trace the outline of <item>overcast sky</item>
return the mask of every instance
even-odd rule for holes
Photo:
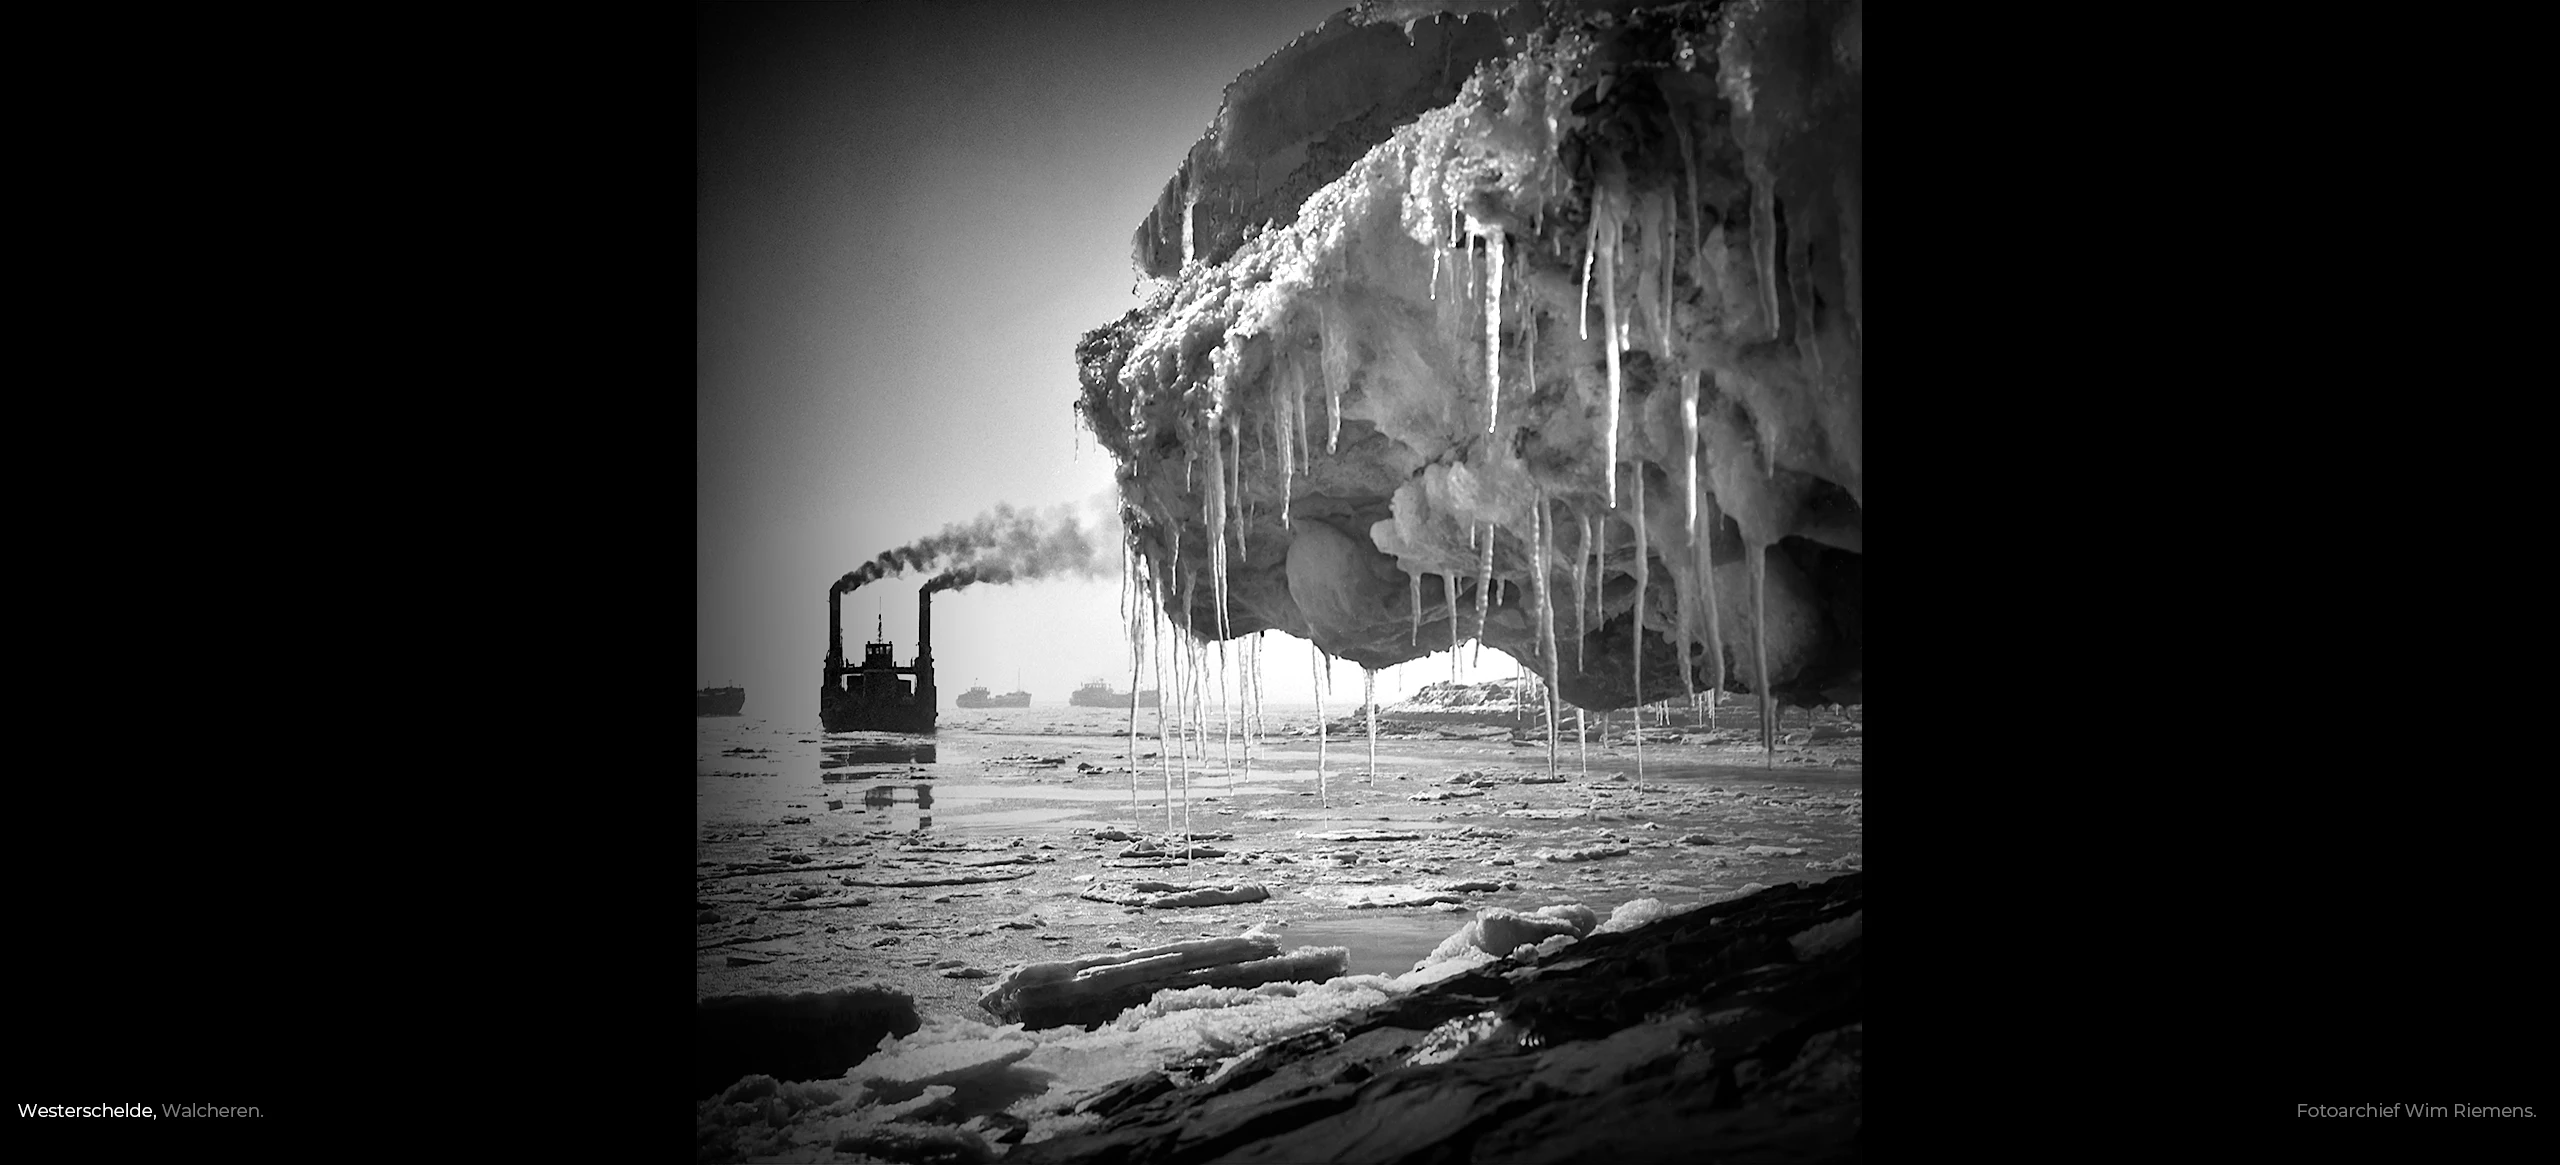
[[[715,4],[697,8],[697,684],[746,686],[749,715],[815,726],[829,584],[873,556],[1005,504],[1109,504],[1113,466],[1074,419],[1076,340],[1139,304],[1129,240],[1236,77],[1345,6],[1335,0],[1194,0],[1112,3],[1071,0],[887,1],[844,4]],[[1096,581],[983,585],[935,596],[935,654],[944,703],[973,683],[1058,703],[1082,680],[1106,676],[1125,691],[1129,675],[1116,564]],[[863,586],[845,600],[847,655],[856,658],[880,617],[902,663],[914,652],[917,576]],[[1265,638],[1265,683],[1276,702],[1314,698],[1307,644],[1275,633]],[[1380,675],[1382,699],[1448,675],[1446,655]],[[1339,663],[1328,700],[1358,701],[1359,669]],[[1485,652],[1483,677],[1514,675],[1510,658]],[[1117,530],[1103,529],[1105,561],[1116,563]]]

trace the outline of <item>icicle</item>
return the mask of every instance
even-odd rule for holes
[[[1342,418],[1341,399],[1347,374],[1348,337],[1343,334],[1343,326],[1331,318],[1331,311],[1327,309],[1320,364],[1328,396],[1328,430],[1327,453],[1337,452]]]
[[[1298,427],[1295,404],[1303,393],[1303,366],[1291,360],[1281,374],[1281,383],[1273,394],[1273,421],[1278,428],[1277,453],[1281,479],[1277,491],[1281,522],[1285,530],[1289,525],[1289,506],[1295,474],[1294,458]]]
[[[1523,309],[1522,327],[1524,334],[1524,369],[1527,400],[1534,400],[1537,394],[1536,377],[1536,356],[1535,343],[1538,329],[1539,315],[1529,296],[1529,287],[1526,277],[1521,275],[1518,295]],[[1527,266],[1525,262],[1518,270],[1525,271]]]
[[[1245,645],[1239,663],[1238,687],[1241,709],[1242,777],[1249,782],[1256,722],[1259,709],[1256,682],[1258,674],[1258,648],[1261,635],[1258,631]],[[1232,781],[1229,796],[1234,797]]]
[[[1223,447],[1213,438],[1209,443],[1207,456],[1210,461],[1208,482],[1202,497],[1202,522],[1209,537],[1208,558],[1219,635],[1225,634],[1226,616],[1225,566],[1226,490],[1227,477],[1223,463]],[[1186,600],[1186,614],[1190,606]]]
[[[1194,768],[1193,736],[1198,720],[1191,703],[1193,677],[1196,670],[1197,643],[1187,637],[1176,642],[1175,665],[1175,688],[1168,693],[1175,698],[1174,720],[1182,753],[1180,760],[1181,806],[1181,834],[1175,834],[1170,802],[1165,850],[1174,850],[1177,836],[1182,844],[1183,861],[1187,864],[1189,823],[1188,788]]]
[[[1576,706],[1577,746],[1581,777],[1585,784],[1589,783],[1587,745],[1587,727],[1585,711],[1580,707]]]
[[[1132,623],[1132,675],[1130,693],[1129,745],[1127,759],[1132,805],[1132,832],[1140,828],[1139,806],[1136,777],[1138,718],[1141,664],[1145,656],[1145,636],[1134,626],[1136,615],[1133,602],[1130,616]]]
[[[1480,644],[1485,634],[1491,602],[1492,572],[1496,526],[1488,524],[1483,542],[1481,564],[1479,569],[1478,620],[1475,635]]]
[[[1431,242],[1432,256],[1432,267],[1430,279],[1429,298],[1436,303],[1439,270],[1446,245],[1436,235],[1438,227],[1435,221],[1435,239]]]
[[[1447,607],[1450,630],[1450,675],[1452,684],[1457,683],[1460,645],[1459,603],[1455,585],[1454,572],[1443,573],[1444,587],[1444,596]]]
[[[1608,379],[1604,463],[1608,468],[1608,508],[1616,509],[1615,469],[1617,460],[1621,383],[1620,348],[1623,342],[1615,297],[1618,230],[1614,214],[1606,210],[1595,210],[1594,228],[1605,235],[1599,265],[1602,284],[1606,358]],[[1595,198],[1595,207],[1606,205]]]
[[[1644,463],[1640,461],[1631,465],[1636,551],[1636,580],[1633,635],[1635,757],[1636,761],[1635,790],[1641,793],[1643,770],[1641,711],[1645,703],[1641,659],[1647,609],[1646,596],[1649,573],[1649,539],[1644,507],[1645,491]]]
[[[1588,790],[1589,800],[1586,816],[1596,818],[1598,783],[1589,780],[1586,772],[1586,786]],[[1601,715],[1602,742],[1605,749],[1608,744],[1608,713],[1604,710]]]
[[[1505,237],[1502,228],[1495,226],[1488,230],[1488,269],[1485,300],[1486,322],[1486,378],[1488,397],[1488,433],[1495,432],[1498,422],[1500,387],[1500,356],[1501,304],[1505,258]]]
[[[1550,777],[1555,777],[1558,765],[1556,727],[1559,654],[1553,633],[1554,621],[1549,572],[1551,534],[1543,489],[1536,492],[1533,513],[1533,568],[1534,596],[1539,622],[1541,655],[1545,665],[1545,707]]]
[[[1174,803],[1173,778],[1172,768],[1173,748],[1170,725],[1167,721],[1167,695],[1171,694],[1172,685],[1167,683],[1162,632],[1155,632],[1156,649],[1153,655],[1155,677],[1158,681],[1159,699],[1157,706],[1159,723],[1160,755],[1165,786],[1166,834],[1172,833]],[[1177,556],[1175,570],[1179,573],[1179,560]]]
[[[1296,377],[1297,400],[1293,410],[1293,436],[1297,442],[1296,462],[1303,474],[1313,461],[1313,438],[1309,430],[1311,415],[1307,400],[1310,389],[1305,369],[1301,366]],[[1323,363],[1323,329],[1319,327],[1316,357],[1320,377]]]
[[[1712,554],[1713,538],[1722,521],[1713,494],[1706,494],[1701,500],[1707,535],[1698,541],[1695,550],[1705,581],[1705,599],[1707,610],[1708,649],[1714,663],[1708,710],[1711,728],[1726,684],[1723,644]]]
[[[1764,768],[1774,766],[1774,740],[1772,734],[1772,692],[1766,663],[1765,592],[1765,547],[1746,541],[1746,549],[1754,576],[1754,641],[1755,667],[1754,686],[1759,696],[1764,744]]]
[[[1775,277],[1775,220],[1773,184],[1764,173],[1753,179],[1752,215],[1753,249],[1765,317],[1765,336],[1774,339],[1779,333],[1780,320]]]
[[[1221,639],[1218,645],[1218,667],[1219,707],[1221,714],[1222,763],[1227,777],[1228,794],[1232,799],[1235,776],[1234,761],[1234,719],[1228,679],[1230,669],[1227,640]]]
[[[1323,710],[1324,670],[1322,662],[1322,649],[1310,639],[1310,653],[1311,675],[1314,682],[1319,741],[1319,785],[1320,807],[1329,808],[1329,798],[1326,791],[1325,771],[1326,767],[1326,724]]]
[[[1680,378],[1684,460],[1684,499],[1690,570],[1679,576],[1687,580],[1679,587],[1680,607],[1679,650],[1683,688],[1694,710],[1696,694],[1690,657],[1694,636],[1695,621],[1691,600],[1698,559],[1699,529],[1698,419],[1699,372],[1687,371]]]
[[[1585,597],[1587,579],[1591,572],[1592,528],[1589,516],[1576,512],[1579,537],[1574,573],[1574,593],[1572,597],[1577,619],[1577,671],[1583,670],[1585,646],[1588,634],[1586,617],[1588,608]]]
[[[1366,783],[1374,786],[1377,743],[1377,713],[1375,701],[1375,670],[1364,666],[1364,683],[1363,698],[1367,713],[1368,755],[1368,770]]]
[[[1607,572],[1607,536],[1612,521],[1603,515],[1594,522],[1595,555],[1596,559],[1591,579],[1591,606],[1594,622],[1605,623],[1607,613],[1605,606],[1605,576]],[[1614,476],[1614,465],[1610,470]]]
[[[1474,241],[1476,237],[1475,232],[1460,223],[1461,212],[1453,206],[1451,221],[1451,236],[1464,252],[1464,272],[1465,286],[1462,292],[1471,293],[1475,291],[1477,284]],[[1467,295],[1462,294],[1455,296],[1459,318],[1462,322]]]
[[[1594,198],[1594,213],[1586,243],[1586,252],[1581,286],[1579,334],[1582,339],[1588,339],[1588,323],[1591,275],[1598,245],[1599,225],[1598,199]]]
[[[1231,528],[1235,530],[1238,560],[1250,564],[1246,535],[1250,527],[1244,509],[1244,491],[1241,483],[1243,455],[1241,421],[1231,413],[1227,430],[1229,443],[1233,451],[1228,492],[1232,507]],[[1221,624],[1223,632],[1227,622],[1222,598]],[[1225,582],[1222,574],[1220,591],[1225,591]]]
[[[1674,269],[1677,253],[1676,241],[1677,211],[1667,198],[1657,199],[1658,209],[1657,233],[1660,277],[1660,292],[1657,302],[1656,330],[1662,356],[1668,360],[1673,354],[1677,345],[1673,334],[1674,310]]]
[[[1409,589],[1409,603],[1411,610],[1411,630],[1409,634],[1409,645],[1418,646],[1418,637],[1422,619],[1421,576],[1419,572],[1408,573]]]

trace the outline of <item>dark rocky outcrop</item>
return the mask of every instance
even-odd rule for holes
[[[1356,1017],[1273,1044],[1196,1080],[1151,1072],[1093,1100],[1089,1109],[1107,1118],[1096,1128],[1018,1147],[1007,1161],[1162,1163],[1224,1161],[1500,1162],[1706,1160],[1819,1161],[1856,1159],[1860,1154],[1863,1037],[1862,874],[1782,886],[1619,932],[1599,932],[1537,962],[1526,956],[1489,963]]]
[[[1811,705],[1862,700],[1862,6],[1855,0],[1713,0],[1659,5],[1372,3],[1338,17],[1243,76],[1138,233],[1138,263],[1161,281],[1151,301],[1078,345],[1083,419],[1119,463],[1125,529],[1150,593],[1177,624],[1206,639],[1279,628],[1370,668],[1408,661],[1472,636],[1529,664],[1569,703],[1611,709],[1717,686]]]

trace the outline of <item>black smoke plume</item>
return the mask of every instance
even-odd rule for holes
[[[883,553],[839,579],[831,589],[839,595],[884,577],[911,572],[938,571],[921,589],[925,593],[958,589],[980,582],[998,583],[1054,577],[1095,577],[1105,567],[1093,540],[1070,507],[1057,507],[1041,515],[1000,503],[990,512],[972,520],[947,526],[941,532]]]

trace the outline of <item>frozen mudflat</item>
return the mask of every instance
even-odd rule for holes
[[[952,715],[926,751],[907,738],[795,731],[750,717],[697,721],[697,1002],[877,989],[913,1000],[915,1019],[890,1026],[891,1042],[984,1040],[1005,1021],[979,1004],[1014,969],[1257,933],[1277,942],[1273,967],[1342,966],[1333,982],[1205,987],[1159,993],[1152,1007],[1177,1010],[1122,1034],[1050,1028],[1038,1052],[986,1044],[987,1062],[1015,1065],[1004,1098],[899,1089],[781,1102],[866,1130],[968,1110],[986,1118],[979,1140],[1043,1138],[1088,1124],[1041,1112],[1223,1041],[1302,1029],[1396,997],[1390,984],[1471,926],[1496,928],[1503,943],[1571,940],[1542,908],[1582,906],[1580,932],[1624,907],[1634,919],[1777,884],[1817,882],[1862,868],[1861,728],[1847,714],[1789,712],[1780,748],[1765,756],[1754,732],[1653,724],[1645,729],[1642,788],[1623,712],[1603,745],[1596,719],[1586,749],[1562,736],[1554,781],[1538,722],[1496,712],[1469,723],[1381,724],[1373,775],[1365,736],[1328,739],[1320,793],[1313,710],[1272,709],[1272,736],[1255,744],[1248,774],[1240,740],[1193,739],[1186,794],[1178,739],[1169,800],[1161,736],[1142,735],[1133,794],[1125,713],[1054,706]],[[890,1139],[866,1155],[931,1157],[940,1149]],[[1474,953],[1434,969],[1454,974],[1491,955]],[[811,1075],[807,1049],[777,1059]]]
[[[1184,860],[1164,834],[1182,835],[1185,801],[1178,755],[1170,803],[1160,742],[1143,722],[1133,803],[1125,714],[1057,705],[947,715],[924,763],[908,738],[795,731],[751,717],[700,719],[697,749],[697,996],[815,991],[871,982],[910,993],[924,1012],[975,1013],[976,985],[945,973],[1241,932],[1259,922],[1281,924],[1286,946],[1347,945],[1353,970],[1398,973],[1484,906],[1525,910],[1575,901],[1605,912],[1637,897],[1688,903],[1755,884],[1818,880],[1862,865],[1862,775],[1859,725],[1835,714],[1790,710],[1774,767],[1764,768],[1755,730],[1647,727],[1641,790],[1622,712],[1606,746],[1591,727],[1587,779],[1569,730],[1559,748],[1560,782],[1548,783],[1547,748],[1534,722],[1400,727],[1382,720],[1376,775],[1367,774],[1365,737],[1329,740],[1323,794],[1318,795],[1313,713],[1273,709],[1277,735],[1256,745],[1248,776],[1238,746],[1232,787],[1214,732],[1205,769],[1195,746],[1187,799],[1191,837],[1206,856]],[[1261,886],[1260,901],[1163,910],[1092,900],[1092,890],[1146,883]],[[1478,795],[1445,801],[1414,798],[1453,789]],[[1487,739],[1451,738],[1450,729],[1491,732]]]

